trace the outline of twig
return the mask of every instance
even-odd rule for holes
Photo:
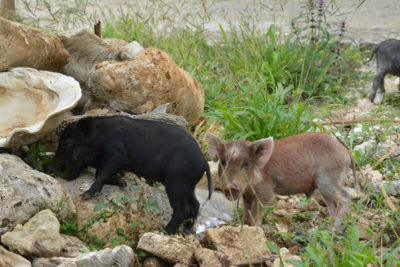
[[[397,145],[395,145],[387,152],[386,153],[386,154],[381,157],[372,167],[372,169],[374,169],[384,160],[397,149]]]
[[[392,120],[388,119],[357,119],[355,120],[344,120],[340,121],[330,122],[320,123],[323,125],[329,125],[346,124],[352,124],[364,122],[386,122],[399,123],[400,121],[400,120],[396,119]]]
[[[235,266],[246,266],[260,264],[265,263],[267,261],[273,261],[278,257],[274,256],[270,256],[272,257],[264,258],[254,258],[248,261],[243,261],[235,263]]]
[[[396,209],[393,203],[388,196],[382,184],[380,184],[380,188],[385,199],[388,206],[392,211],[396,211]]]

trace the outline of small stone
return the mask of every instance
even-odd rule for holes
[[[139,53],[144,49],[138,42],[134,41],[132,41],[132,42],[124,46],[121,50],[120,54],[121,60],[133,60],[135,56]]]
[[[268,258],[271,254],[266,244],[266,239],[263,230],[259,227],[243,225],[235,227],[231,226],[224,226],[220,228],[211,228],[206,230],[206,239],[212,248],[226,255],[232,266],[256,258]]]
[[[147,232],[139,240],[137,248],[145,251],[164,260],[168,262],[174,263],[178,262],[188,264],[192,264],[194,260],[194,254],[195,248],[192,243],[179,236],[170,236],[156,233],[152,232]]]
[[[205,248],[200,248],[195,251],[195,258],[198,263],[200,267],[204,267],[213,266],[213,267],[226,266],[228,265],[228,261],[226,256],[223,255],[223,253]]]
[[[290,263],[285,262],[290,259],[291,260],[295,260],[302,261],[302,259],[301,257],[296,255],[292,255],[288,249],[284,247],[280,249],[280,258],[275,259],[275,260],[272,265],[272,267],[278,267],[282,266],[289,267],[294,267],[297,266]],[[282,260],[284,264],[281,263],[281,258]]]

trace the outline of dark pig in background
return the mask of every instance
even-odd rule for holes
[[[182,222],[190,221],[183,226],[190,230],[199,212],[199,203],[195,196],[195,187],[206,171],[208,180],[209,198],[211,197],[211,177],[208,163],[194,138],[184,130],[169,123],[158,121],[135,119],[124,116],[105,116],[103,117],[87,117],[68,125],[62,134],[51,168],[55,173],[61,173],[62,177],[68,180],[75,179],[88,166],[96,168],[96,179],[92,186],[82,195],[82,199],[88,199],[101,190],[104,183],[115,184],[112,176],[121,170],[128,170],[143,178],[160,182],[164,184],[169,201],[173,211],[172,217],[165,229],[168,234],[174,234]]]
[[[355,174],[355,165],[353,157],[346,147],[335,139],[324,133],[305,133],[273,141],[271,137],[253,142],[242,140],[236,140],[226,143],[211,133],[207,133],[208,141],[208,150],[212,160],[220,160],[223,169],[222,174],[225,181],[224,191],[227,198],[233,201],[243,196],[243,223],[251,225],[259,225],[267,207],[273,201],[275,194],[288,195],[305,193],[309,198],[317,188],[327,205],[330,216],[335,218],[335,225],[345,210],[349,197],[348,193],[343,189],[343,180],[348,166],[352,167],[356,191],[360,190]]]
[[[377,73],[373,81],[373,84],[371,92],[369,96],[370,101],[379,104],[383,99],[375,99],[377,93],[378,87],[381,94],[381,98],[385,92],[384,83],[384,79],[387,74],[395,75],[400,77],[400,40],[392,39],[387,39],[378,44],[374,48],[373,53],[371,57],[367,62],[371,61],[374,55],[376,59]],[[400,83],[399,85],[399,91],[400,89]]]

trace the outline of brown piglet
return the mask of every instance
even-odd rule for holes
[[[250,225],[259,225],[265,212],[266,206],[270,204],[276,194],[281,195],[288,195],[304,193],[308,196],[312,195],[315,189],[319,190],[328,208],[330,216],[335,219],[335,225],[346,209],[346,204],[349,200],[349,196],[342,186],[347,167],[352,166],[355,188],[358,192],[360,188],[356,178],[354,160],[348,149],[333,137],[323,133],[306,133],[276,140],[271,137],[252,142],[244,140],[236,140],[226,143],[222,141],[216,136],[208,132],[207,136],[208,142],[208,149],[211,159],[215,161],[219,159],[222,166],[222,177],[225,183],[223,188],[225,195],[228,199],[233,200],[243,197],[243,223]]]

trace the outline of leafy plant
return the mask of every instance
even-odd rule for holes
[[[344,236],[337,235],[333,235],[332,231],[328,230],[317,230],[313,233],[311,242],[306,246],[304,254],[303,253],[304,261],[303,266],[365,266],[368,264],[372,264],[376,266],[391,266],[400,264],[400,259],[397,258],[392,254],[393,248],[381,248],[377,249],[373,239],[366,242],[362,242],[358,231],[356,227],[352,225],[348,225]],[[396,252],[400,251],[399,247],[394,249]],[[385,256],[381,258],[380,253],[384,253]]]
[[[33,144],[29,145],[29,149],[27,153],[26,160],[25,160],[33,169],[41,171],[45,171],[50,164],[52,163],[52,159],[51,158],[46,156],[46,148],[44,144],[40,143],[35,143],[37,144]]]
[[[283,104],[284,97],[291,88],[282,89],[282,85],[278,85],[278,89],[270,96],[266,91],[260,90],[255,92],[250,89],[244,88],[243,98],[230,106],[225,106],[217,110],[213,113],[215,117],[220,123],[225,125],[224,133],[226,139],[237,139],[242,138],[250,140],[255,140],[271,136],[275,138],[281,138],[305,132],[316,128],[317,125],[312,121],[313,117],[307,108],[300,103],[290,104]]]
[[[97,213],[89,219],[80,229],[77,234],[79,237],[87,241],[89,248],[94,250],[103,249],[107,243],[104,239],[99,239],[96,235],[89,232],[93,225],[99,222],[106,223],[113,218],[119,218],[119,213],[122,211],[129,210],[133,199],[128,195],[117,195],[116,197],[105,202],[100,201],[95,205],[94,210]],[[132,247],[136,252],[136,245],[138,236],[138,233],[146,231],[147,226],[140,220],[130,224],[128,229],[116,228],[115,231],[109,241],[110,246],[116,246],[121,244],[125,244]],[[146,210],[155,209],[159,209],[159,207],[153,199],[145,199],[143,188],[136,186],[131,186],[138,191],[137,210],[138,214]]]

